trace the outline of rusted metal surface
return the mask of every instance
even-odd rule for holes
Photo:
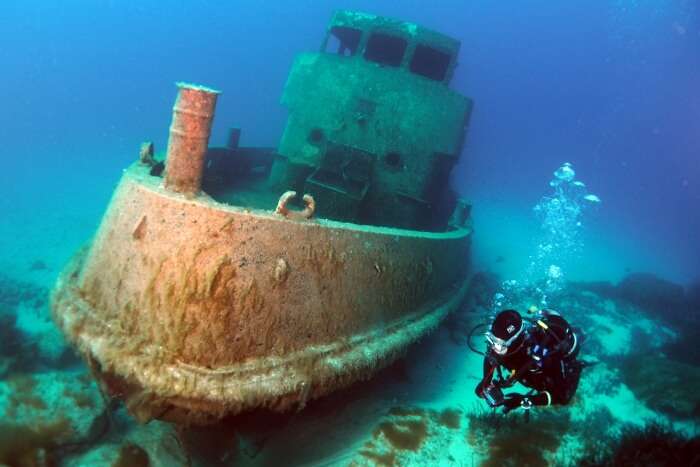
[[[124,176],[89,251],[79,254],[64,272],[55,289],[52,302],[54,317],[70,340],[106,374],[105,381],[121,380],[118,390],[141,419],[156,417],[182,422],[204,422],[229,414],[260,407],[285,410],[366,377],[399,356],[406,346],[438,324],[445,313],[457,306],[463,295],[470,235],[468,230],[431,234],[391,229],[360,228],[351,224],[316,221],[292,221],[271,212],[252,212],[216,204],[203,198],[188,200],[170,194],[146,168],[136,163]]]
[[[275,212],[287,218],[293,218],[298,220],[305,219],[311,219],[315,212],[315,201],[313,197],[307,194],[302,197],[305,205],[304,209],[298,212],[293,211],[289,209],[288,204],[292,199],[296,197],[296,192],[292,191],[288,191],[283,193],[278,202]]]
[[[217,98],[219,92],[205,87],[182,83],[178,83],[179,93],[174,107],[167,152],[167,161],[165,173],[165,187],[171,190],[191,196],[197,194],[200,190],[207,149]]]

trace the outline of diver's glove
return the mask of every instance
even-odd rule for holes
[[[475,389],[475,394],[480,398],[484,398],[484,380],[483,380],[479,382]]]
[[[518,394],[509,394],[502,404],[504,408],[504,413],[508,414],[507,413],[517,408],[521,407],[526,408],[531,408],[532,404],[528,397]]]

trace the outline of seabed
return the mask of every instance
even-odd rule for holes
[[[23,459],[28,466],[40,459],[60,460],[66,466],[95,465],[477,465],[502,465],[509,460],[519,465],[579,465],[582,459],[603,458],[629,429],[654,423],[685,436],[697,436],[699,407],[700,368],[692,361],[693,336],[687,335],[689,323],[662,321],[658,312],[640,305],[634,295],[648,297],[649,283],[637,281],[636,293],[633,279],[619,284],[569,284],[560,300],[572,321],[587,331],[582,357],[595,364],[584,371],[577,395],[570,407],[535,410],[526,424],[522,414],[514,412],[506,416],[488,410],[472,391],[481,372],[481,357],[468,350],[465,339],[472,326],[480,320],[480,308],[490,300],[488,274],[476,274],[472,280],[465,305],[451,316],[435,333],[410,349],[406,356],[373,378],[321,399],[309,402],[304,410],[285,414],[257,411],[224,420],[219,426],[183,430],[165,422],[135,423],[122,406],[116,407],[105,402],[92,376],[71,351],[49,319],[44,288],[3,277],[0,283],[3,310],[2,379],[0,383],[0,461],[12,465]],[[675,313],[665,313],[683,320],[683,307],[692,305],[668,294],[676,304]]]

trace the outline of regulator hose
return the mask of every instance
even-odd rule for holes
[[[486,356],[485,352],[475,349],[472,345],[471,340],[476,330],[482,327],[488,327],[490,323],[488,322],[483,322],[476,325],[472,328],[468,334],[467,340],[467,344],[469,348],[469,349],[478,354],[484,356]]]

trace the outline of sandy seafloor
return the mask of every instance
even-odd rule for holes
[[[603,239],[582,261],[584,283],[573,282],[549,302],[588,334],[581,357],[595,364],[585,370],[576,398],[569,407],[533,410],[528,423],[518,411],[505,416],[488,409],[472,392],[481,374],[482,357],[469,350],[465,338],[470,329],[483,320],[495,284],[488,274],[476,274],[468,302],[434,333],[412,347],[405,357],[373,379],[312,403],[298,413],[284,415],[254,414],[230,420],[227,425],[180,434],[170,425],[158,422],[138,426],[120,406],[108,410],[84,364],[70,352],[50,319],[47,296],[62,265],[93,232],[114,186],[104,182],[61,191],[81,178],[79,173],[42,180],[48,194],[2,200],[3,222],[0,229],[0,462],[9,465],[178,465],[458,465],[579,465],[583,458],[599,462],[629,427],[642,427],[651,422],[688,437],[697,435],[700,412],[700,369],[693,339],[698,337],[698,304],[667,283],[644,277],[621,283],[629,263],[612,264]],[[504,280],[517,266],[519,250],[515,239],[489,231],[489,216],[482,216],[481,244],[477,235],[475,273],[487,269],[499,272]],[[28,176],[15,184],[36,183],[39,176]],[[474,343],[483,349],[483,340],[476,336]]]

